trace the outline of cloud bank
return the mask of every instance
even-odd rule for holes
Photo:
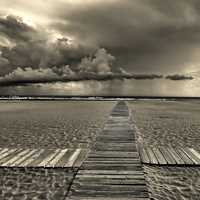
[[[191,76],[181,75],[176,74],[174,75],[170,75],[166,76],[166,79],[169,79],[174,81],[183,80],[191,80],[195,79]]]
[[[162,78],[167,74],[181,74],[166,77],[167,79],[176,80],[191,80],[187,76],[181,75],[193,70],[197,70],[199,61],[200,29],[199,21],[200,19],[200,2],[195,0],[177,0],[164,2],[159,0],[126,0],[122,1],[118,0],[101,1],[97,0],[90,1],[48,0],[48,2],[37,0],[31,2],[24,0],[1,0],[0,5],[0,85],[20,83],[66,81],[75,80],[85,80],[130,79],[147,79]]]
[[[0,86],[5,86],[24,85],[36,83],[45,83],[60,82],[79,81],[90,80],[103,81],[117,79],[123,80],[124,79],[152,79],[163,78],[163,75],[149,74],[134,74],[128,73],[122,69],[113,69],[113,63],[115,59],[112,55],[108,54],[105,49],[99,49],[93,57],[87,57],[83,58],[77,68],[73,69],[68,65],[60,67],[55,66],[51,68],[40,68],[34,69],[30,67],[22,68],[17,68],[13,71],[3,77],[0,77]]]

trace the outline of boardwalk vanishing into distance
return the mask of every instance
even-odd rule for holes
[[[107,199],[112,200],[116,199],[125,200],[145,200],[149,199],[147,187],[145,182],[144,173],[136,146],[136,141],[133,129],[131,127],[129,110],[127,106],[124,102],[119,102],[114,108],[103,130],[96,139],[96,142],[87,157],[78,171],[72,184],[70,192],[66,200],[81,199]]]
[[[200,166],[200,152],[192,148],[169,148],[157,147],[159,148],[144,147],[137,145],[135,129],[132,128],[131,113],[130,115],[129,109],[125,102],[121,101],[113,108],[103,129],[98,135],[94,144],[91,149],[18,149],[0,148],[0,168],[52,168],[52,169],[61,168],[72,169],[75,174],[72,179],[67,190],[67,194],[65,200],[112,200],[116,199],[125,200],[148,200],[149,196],[144,175],[142,164],[165,166]]]

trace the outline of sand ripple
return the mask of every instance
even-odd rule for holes
[[[149,146],[155,147],[162,146],[183,147],[187,146],[196,148],[200,151],[200,109],[199,102],[180,102],[176,101],[172,102],[150,101],[138,101],[130,103],[130,107],[132,108],[133,112],[134,120],[138,129],[138,133],[140,133],[143,139],[144,145]]]
[[[200,198],[200,168],[188,167],[190,168],[184,167],[186,168],[180,167],[154,167],[146,166],[144,167],[146,174],[146,178],[151,196],[155,200],[199,200]]]
[[[95,140],[95,136],[103,126],[111,109],[114,104],[113,102],[102,102],[71,101],[61,102],[57,101],[45,102],[0,102],[0,147],[13,147],[46,148],[58,148],[81,147],[87,147]]]

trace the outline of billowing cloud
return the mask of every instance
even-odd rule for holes
[[[162,78],[162,75],[146,74],[132,74],[127,72],[121,68],[114,68],[115,57],[110,54],[104,49],[98,49],[94,55],[87,57],[82,58],[82,59],[76,68],[69,66],[71,65],[59,66],[60,67],[55,66],[50,68],[36,68],[36,69],[29,67],[22,68],[18,67],[13,71],[3,77],[0,77],[0,86],[7,86],[37,83],[65,82],[73,81],[92,80],[98,80],[100,81],[116,79],[149,79]]]
[[[191,76],[184,75],[180,75],[176,74],[177,75],[170,75],[166,76],[166,79],[168,79],[176,81],[183,80],[191,80],[195,79]]]
[[[200,37],[200,27],[199,23],[200,17],[200,2],[195,0],[177,0],[164,2],[159,0],[123,0],[93,1],[49,0],[45,3],[39,0],[32,1],[20,0],[1,0],[0,5],[0,70],[1,84],[5,84],[6,81],[14,83],[42,82],[78,80],[89,79],[95,80],[118,79],[146,79],[163,78],[162,74],[184,74],[197,69],[190,66],[197,66],[200,61],[199,53]],[[169,79],[182,79],[183,76],[172,75]]]
[[[99,49],[94,56],[94,58],[92,57],[87,57],[82,59],[81,62],[78,67],[80,71],[81,74],[85,74],[94,73],[98,75],[105,74],[113,73],[112,72],[113,62],[115,61],[115,57],[110,54],[109,55],[105,49]]]
[[[11,40],[15,42],[24,41],[29,41],[33,39],[33,35],[34,35],[36,31],[31,27],[22,22],[22,21],[18,16],[17,18],[13,16],[9,16],[1,18],[0,19],[0,35],[4,36]]]

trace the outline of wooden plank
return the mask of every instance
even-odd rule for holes
[[[130,157],[134,158],[139,157],[139,156],[138,152],[123,152],[109,151],[105,152],[107,151],[97,151],[99,152],[94,152],[89,154],[90,159],[92,157],[113,157],[117,158],[115,157],[120,158],[120,157],[127,158],[132,158]]]
[[[176,162],[170,152],[171,151],[167,151],[169,150],[165,147],[166,148],[163,147],[161,147],[159,148],[165,158],[165,160],[166,160],[168,165],[175,165],[176,163]]]
[[[5,153],[4,152],[4,156],[3,154],[0,161],[0,165],[5,162],[13,156],[16,154],[14,153],[16,153],[22,150],[23,149],[11,149]]]
[[[96,180],[96,178],[101,179],[119,179],[123,180],[136,179],[140,178],[143,179],[144,177],[144,175],[143,174],[139,174],[125,175],[121,174],[123,175],[118,174],[120,175],[111,175],[97,174],[93,175],[89,174],[77,174],[76,178],[81,179],[95,178]]]
[[[73,167],[80,167],[81,166],[83,162],[86,158],[90,150],[88,149],[82,149],[80,154],[79,154],[77,159],[76,160],[73,165]]]
[[[144,174],[137,149],[134,132],[130,123],[130,119],[128,107],[121,106],[113,108],[111,115],[114,115],[109,118],[109,123],[106,124],[103,131],[96,139],[96,143],[93,147],[91,152],[81,166],[73,182],[70,193],[70,199],[88,200],[92,197],[92,200],[100,198],[105,200],[108,198],[111,200],[118,199],[123,200],[126,196],[130,200],[143,200],[148,198],[148,193],[145,181]],[[117,105],[125,105],[123,102]],[[123,120],[123,123],[119,122]]]
[[[69,197],[71,196],[68,197],[64,200],[149,200],[148,196],[147,198],[144,197],[140,198],[142,197],[139,198],[135,197],[122,197],[120,196],[116,197],[118,196],[114,197],[100,197],[102,196],[94,197]]]
[[[135,158],[122,158],[124,157],[118,158],[111,158],[113,157],[109,158],[103,158],[99,157],[101,158],[86,158],[88,159],[84,162],[96,162],[94,161],[99,162],[103,162],[101,161],[108,162],[113,162],[111,161],[116,162],[131,162],[135,163],[136,162],[140,163],[140,161],[139,157]]]
[[[3,149],[1,149],[0,154],[0,158],[1,160],[1,156],[6,152],[10,150],[7,148]]]
[[[50,161],[56,157],[60,152],[62,150],[58,149],[56,150],[54,150],[51,154],[47,155],[48,156],[44,158],[37,166],[40,167],[46,167]]]
[[[26,167],[31,166],[31,162],[32,164],[39,156],[40,158],[40,155],[46,150],[42,149],[40,150],[38,150],[32,155],[22,162],[20,164],[21,167]]]
[[[150,160],[148,155],[145,149],[140,147],[139,150],[140,148],[140,155],[143,163],[150,163]]]
[[[84,200],[88,198],[89,197],[93,197],[95,199],[97,198],[98,200],[98,196],[104,197],[115,197],[114,200],[116,197],[117,195],[118,199],[120,197],[124,197],[126,196],[134,198],[135,197],[139,198],[143,198],[148,197],[148,192],[145,190],[140,190],[132,189],[131,191],[127,191],[113,190],[108,193],[108,191],[104,190],[105,191],[100,191],[86,190],[74,190],[72,187],[71,189],[73,192],[73,197],[88,197],[84,199]]]
[[[195,149],[191,148],[188,149],[198,158],[199,161],[200,159],[200,153],[198,153]]]
[[[176,148],[175,150],[181,157],[185,164],[194,164],[192,160],[181,150],[183,149],[180,149]]]
[[[94,161],[96,160],[92,161],[91,160],[87,161],[89,160],[84,161],[84,164],[91,164],[89,163],[96,164],[113,164],[111,163],[116,164],[133,164],[140,163],[140,160],[138,159],[134,159],[136,160],[121,160],[123,161],[117,160],[100,160]]]
[[[64,166],[65,167],[72,167],[78,157],[81,152],[81,149],[76,149],[70,157],[68,161]]]
[[[94,174],[98,175],[96,174],[112,175],[144,175],[144,172],[142,171],[138,171],[128,170],[124,171],[126,170],[79,170],[78,175],[83,174]]]
[[[177,165],[178,164],[180,165],[185,164],[182,158],[183,157],[179,157],[181,156],[173,149],[175,148],[168,148],[169,151],[172,157],[175,159]],[[167,163],[170,164],[172,163]]]
[[[144,178],[142,179],[138,178],[140,179],[133,178],[135,179],[101,179],[95,178],[91,178],[89,179],[77,179],[72,183],[79,183],[89,185],[91,184],[96,185],[146,185],[146,182]]]
[[[17,155],[16,153],[14,157],[5,162],[0,165],[2,166],[10,166],[11,165],[16,161],[25,155],[30,151],[28,148],[27,150],[23,150],[17,153]]]
[[[167,163],[167,162],[163,155],[159,149],[160,148],[154,148],[152,149],[157,159],[159,164],[164,165],[168,164]]]
[[[146,185],[142,184],[142,185],[111,185],[89,184],[82,184],[79,182],[80,183],[75,183],[73,184],[73,188],[76,188],[77,191],[83,190],[88,191],[92,191],[96,192],[96,191],[100,192],[102,191],[106,191],[110,193],[117,192],[118,194],[119,190],[121,192],[130,192],[134,191],[136,194],[140,192],[142,193],[146,191],[147,191]]]
[[[74,149],[68,149],[68,150],[63,156],[56,164],[55,167],[64,167],[65,165],[68,161],[71,155],[74,153]]]
[[[142,166],[140,165],[141,166],[126,165],[123,166],[119,165],[97,165],[99,166],[92,165],[88,166],[82,165],[81,168],[82,170],[86,169],[91,170],[113,170],[111,169],[118,170],[129,170],[140,171],[142,170]]]
[[[33,160],[34,161],[30,163],[26,166],[36,167],[40,167],[38,165],[46,158],[54,152],[54,150],[45,149],[40,155]]]
[[[191,157],[190,158],[196,165],[200,165],[200,159],[194,154],[188,149],[190,148],[183,148],[185,149],[181,149],[189,156],[187,157]]]
[[[54,157],[47,165],[47,167],[55,167],[57,163],[58,163],[61,158],[62,160],[62,158],[68,150],[69,149],[64,149],[60,150],[60,151],[57,156]]]
[[[20,158],[12,164],[9,166],[16,166],[20,167],[21,165],[20,164],[24,162],[22,161],[24,161],[28,158],[32,156],[32,155],[38,151],[37,149],[34,149],[32,150],[24,156]]]
[[[148,155],[149,159],[152,165],[153,164],[158,164],[158,161],[154,153],[151,148],[148,147],[146,148],[145,149]]]

